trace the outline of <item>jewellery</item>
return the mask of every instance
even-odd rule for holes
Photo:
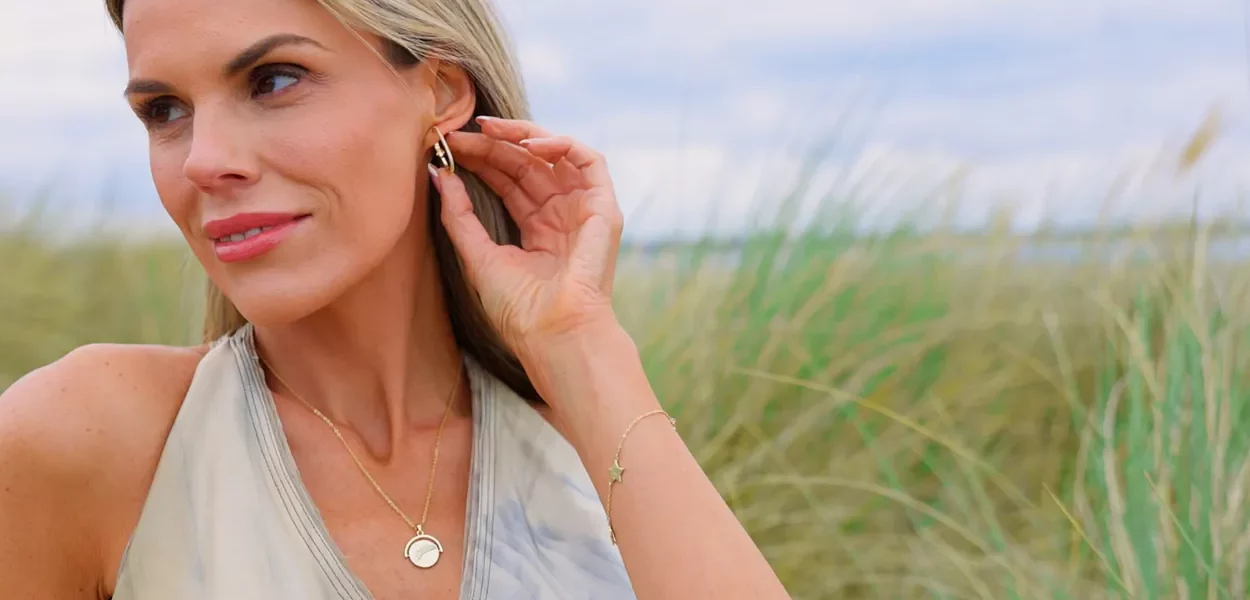
[[[616,483],[623,483],[622,478],[625,468],[620,465],[620,454],[627,437],[635,425],[645,418],[654,415],[664,415],[675,429],[676,425],[676,419],[670,416],[663,409],[656,409],[636,417],[627,427],[622,435],[618,444],[612,465],[609,469],[609,477],[606,507],[611,543],[616,546],[617,542],[614,527],[611,520],[611,510],[613,487]]]
[[[361,471],[381,496],[415,533],[405,546],[403,555],[416,567],[426,569],[433,567],[438,561],[443,551],[443,546],[438,539],[424,531],[423,526],[427,518],[433,490],[442,434],[450,409],[460,385],[462,365],[458,368],[454,386],[445,407],[437,432],[428,487],[420,522],[415,524],[392,500],[382,489],[349,446],[335,424],[320,411],[302,398],[290,385],[286,383],[263,358],[259,359],[274,377],[297,399],[330,427]]]
[[[438,135],[438,139],[433,146],[433,150],[437,159],[441,162],[443,167],[447,169],[449,173],[455,174],[455,162],[454,157],[444,135],[436,125],[434,129]]]

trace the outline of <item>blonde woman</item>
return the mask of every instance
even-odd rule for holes
[[[787,597],[777,578],[689,453],[644,376],[635,347],[615,318],[609,301],[622,220],[604,159],[581,143],[528,123],[521,82],[487,0],[108,0],[108,8],[124,37],[130,76],[124,95],[149,132],[151,172],[162,203],[211,279],[205,346],[191,348],[89,345],[25,377],[0,398],[0,584],[6,599],[441,599],[710,599]]]

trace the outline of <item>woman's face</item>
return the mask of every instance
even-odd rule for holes
[[[435,97],[432,72],[426,63],[394,73],[382,59],[382,46],[371,36],[358,37],[312,0],[127,0],[123,26],[131,81],[125,95],[149,132],[151,172],[161,201],[212,280],[248,319],[258,322],[297,319],[327,304],[395,254],[424,245],[425,199],[427,152],[434,137],[431,126],[456,129],[471,115],[471,106],[457,122],[446,122],[442,96]]]

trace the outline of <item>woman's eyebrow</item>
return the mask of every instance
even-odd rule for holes
[[[282,33],[269,36],[254,43],[240,52],[223,67],[223,75],[227,78],[231,78],[250,67],[277,48],[288,45],[312,45],[325,50],[325,46],[315,40],[301,35],[286,33]],[[124,91],[123,95],[171,93],[173,87],[165,83],[155,80],[137,79],[130,81]]]
[[[324,46],[313,39],[295,34],[283,33],[270,36],[256,42],[242,51],[233,59],[227,63],[223,70],[223,75],[227,78],[232,78],[257,62],[270,52],[280,47],[288,45],[312,45],[325,50]]]
[[[130,81],[123,92],[123,96],[129,96],[133,94],[160,94],[172,92],[172,87],[165,83],[160,81],[143,79],[136,79]]]

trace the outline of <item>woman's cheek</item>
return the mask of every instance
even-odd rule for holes
[[[194,188],[184,175],[182,167],[184,160],[168,149],[155,147],[150,150],[150,167],[155,188],[161,203],[174,222],[185,232],[190,224],[190,220],[194,212],[196,193]]]

